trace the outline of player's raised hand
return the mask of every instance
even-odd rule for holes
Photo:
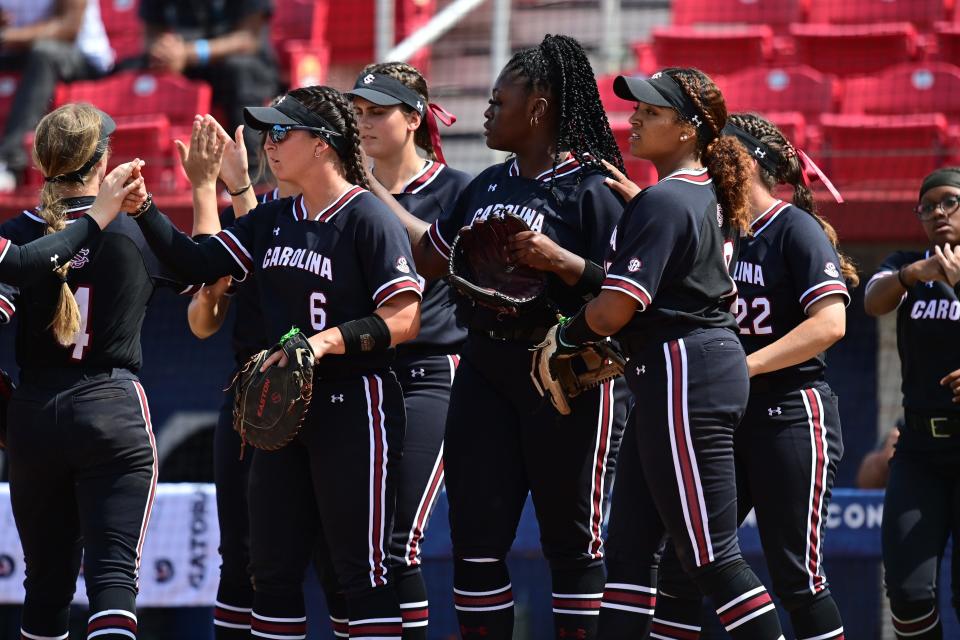
[[[952,247],[948,242],[943,247],[935,246],[935,258],[940,267],[947,282],[951,287],[955,287],[960,280],[960,245]]]
[[[123,210],[127,212],[135,211],[146,199],[147,195],[144,180],[139,171],[144,164],[139,158],[129,162],[119,165],[106,175],[95,200],[88,213],[98,224],[101,228],[105,228]]]
[[[237,127],[232,138],[214,117],[208,114],[203,117],[204,123],[213,127],[224,146],[223,155],[220,168],[220,178],[224,183],[228,191],[235,192],[250,183],[248,155],[243,134],[244,128],[242,124]]]
[[[939,259],[936,255],[932,255],[931,257],[917,261],[906,266],[903,270],[903,279],[909,284],[914,284],[920,282],[940,281],[947,282],[947,278]]]
[[[637,184],[633,182],[617,168],[605,160],[601,161],[614,178],[607,178],[605,182],[614,192],[618,194],[627,202],[631,201],[642,189]]]
[[[215,186],[216,180],[220,172],[222,158],[224,153],[225,143],[218,134],[216,127],[201,116],[197,116],[194,120],[189,148],[179,140],[174,141],[187,176],[194,188]]]

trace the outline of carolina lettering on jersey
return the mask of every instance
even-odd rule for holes
[[[302,196],[264,203],[216,235],[198,244],[173,230],[159,212],[151,210],[138,219],[164,261],[188,273],[216,277],[229,274],[240,278],[253,271],[267,338],[274,342],[294,325],[309,335],[370,314],[395,296],[408,292],[421,296],[421,289],[413,264],[408,236],[394,215],[377,198],[365,190],[351,185],[320,212],[310,212]],[[325,356],[317,362],[318,375],[343,376],[386,366],[394,354],[388,353]]]
[[[602,288],[629,296],[638,303],[637,313],[618,335],[624,343],[640,348],[646,340],[666,340],[689,331],[691,327],[735,327],[728,308],[737,293],[727,267],[735,253],[736,238],[724,226],[710,177],[705,169],[677,171],[644,190],[630,202],[612,238],[608,272]]]
[[[742,240],[740,254],[733,275],[739,291],[735,312],[744,348],[748,354],[766,346],[781,338],[805,320],[810,308],[816,301],[838,294],[848,304],[850,297],[840,272],[839,256],[819,224],[810,214],[788,203],[778,200],[752,222],[751,234]],[[825,366],[824,353],[805,362],[785,369],[755,377],[753,382],[764,381],[773,389],[792,389],[803,384],[822,379]]]
[[[0,312],[7,311],[11,317],[16,310],[15,301],[19,302],[16,348],[18,365],[23,369],[71,367],[122,368],[137,372],[141,363],[140,332],[146,307],[156,287],[167,286],[185,294],[194,293],[200,285],[185,287],[161,267],[137,225],[127,216],[121,215],[86,247],[81,248],[75,256],[57,256],[57,264],[72,259],[72,268],[68,271],[67,280],[80,309],[80,329],[73,344],[65,348],[57,343],[49,329],[59,298],[62,284],[59,275],[52,272],[21,290],[7,285],[0,285]],[[47,226],[46,222],[32,211],[25,212],[0,226],[0,235],[22,244],[43,236]],[[88,210],[94,197],[67,199],[67,224],[71,224]]]
[[[429,229],[429,237],[434,248],[445,259],[449,259],[450,248],[460,229],[488,216],[511,212],[525,220],[533,230],[543,233],[565,249],[601,265],[607,252],[608,241],[623,211],[623,202],[604,184],[604,175],[595,169],[583,167],[572,157],[532,178],[521,177],[517,163],[513,159],[486,169],[466,187],[451,212],[435,222]],[[498,318],[495,312],[465,303],[458,296],[458,312],[470,328],[481,332],[526,327],[548,326],[556,322],[555,312],[545,309],[520,318]],[[548,296],[562,314],[573,314],[583,303],[583,298],[553,275],[548,274]]]
[[[456,316],[454,294],[444,279],[436,279],[425,286],[420,316],[420,331],[416,339],[397,346],[399,356],[427,350],[433,353],[458,353],[467,331]],[[421,171],[414,175],[395,197],[411,214],[431,224],[451,212],[460,194],[472,180],[469,175],[432,160],[426,160]]]
[[[897,343],[901,366],[903,401],[905,409],[944,415],[956,414],[957,405],[953,403],[950,388],[941,386],[940,381],[944,376],[960,367],[960,324],[960,300],[955,289],[942,281],[918,282],[905,293],[897,310]],[[933,252],[898,251],[887,257],[866,286],[867,290],[883,277],[895,277],[901,267],[929,257]]]
[[[274,246],[266,250],[261,266],[262,270],[277,267],[289,267],[304,270],[333,281],[332,263],[330,259],[313,251],[305,249],[297,249],[287,246]]]

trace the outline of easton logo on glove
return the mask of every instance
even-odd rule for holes
[[[527,309],[540,304],[545,300],[547,279],[545,273],[531,268],[515,264],[509,258],[508,241],[511,236],[531,229],[523,219],[512,213],[499,213],[474,222],[470,227],[461,229],[454,241],[450,254],[448,281],[457,291],[477,304],[497,310],[502,315],[515,316]]]
[[[294,327],[272,349],[262,351],[251,358],[235,376],[232,383],[235,392],[234,411],[234,428],[240,435],[244,443],[265,450],[276,450],[288,444],[299,432],[312,396],[314,354],[304,334]],[[271,366],[264,372],[259,371],[271,354],[281,350],[285,353],[288,360],[286,367]]]

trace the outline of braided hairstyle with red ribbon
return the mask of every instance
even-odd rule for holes
[[[776,171],[772,172],[761,165],[759,173],[761,180],[772,194],[779,183],[792,186],[794,190],[792,201],[794,205],[810,214],[820,224],[831,243],[838,252],[842,274],[851,287],[859,285],[859,277],[854,262],[839,250],[837,233],[830,223],[818,214],[814,194],[810,187],[811,178],[820,179],[834,194],[836,190],[823,173],[803,151],[796,148],[773,123],[755,114],[739,113],[730,115],[728,121],[754,137],[765,146],[775,151],[780,160]],[[835,197],[841,202],[838,192]]]
[[[393,78],[421,96],[428,107],[427,111],[414,135],[414,141],[417,147],[423,150],[428,158],[446,164],[442,151],[441,142],[437,120],[449,127],[456,122],[456,117],[451,114],[438,105],[430,102],[427,82],[421,73],[413,66],[404,62],[386,62],[367,65],[362,71],[360,75],[371,74],[379,74]],[[401,103],[399,107],[408,113],[413,113],[413,108]]]

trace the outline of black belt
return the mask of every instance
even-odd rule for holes
[[[905,421],[906,426],[909,430],[919,432],[937,438],[948,438],[956,436],[960,436],[960,416],[935,416],[912,414],[907,413]]]
[[[527,327],[525,328],[503,329],[487,330],[471,329],[472,333],[481,335],[486,338],[498,341],[537,343],[543,342],[550,327]]]

